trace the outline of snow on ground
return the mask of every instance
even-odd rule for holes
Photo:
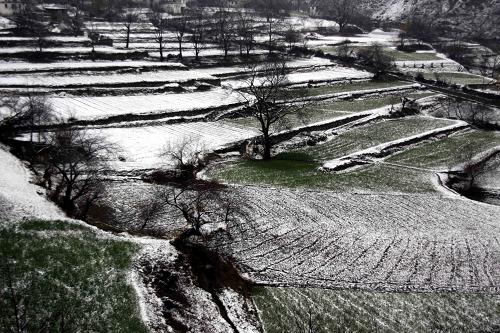
[[[44,198],[45,192],[41,187],[28,183],[31,177],[30,173],[20,160],[7,151],[7,147],[0,145],[0,219],[17,220],[25,218],[54,219],[64,219],[65,216],[56,205]]]
[[[386,32],[377,29],[367,34],[359,34],[352,36],[321,36],[317,39],[307,41],[307,45],[310,47],[316,47],[332,45],[341,43],[347,40],[358,45],[369,45],[375,43],[379,43],[384,45],[391,46],[398,40],[398,32]]]
[[[338,29],[338,24],[334,21],[322,19],[307,17],[300,17],[294,16],[292,17],[288,17],[283,20],[283,24],[286,26],[291,26],[300,31],[315,31],[321,28],[329,28]]]
[[[437,54],[438,57],[443,58],[440,60],[432,60],[404,61],[395,61],[394,63],[398,68],[401,71],[406,73],[419,72],[466,72],[465,68],[457,62],[448,58],[443,54]]]
[[[288,84],[317,83],[321,82],[338,81],[353,79],[368,79],[373,77],[373,74],[368,72],[346,67],[337,66],[337,67],[330,69],[319,69],[315,71],[294,72],[287,76]],[[223,82],[223,85],[235,89],[240,89],[246,87],[249,83],[244,79],[240,79],[238,80],[227,80]]]
[[[328,59],[316,57],[312,57],[310,58],[303,58],[293,59],[286,62],[286,67],[289,69],[311,69],[332,66],[336,65]],[[242,66],[233,66],[229,67],[217,67],[201,68],[197,68],[196,71],[201,73],[216,76],[221,76],[233,74],[237,74],[247,72],[252,69],[248,67]]]
[[[238,93],[219,88],[208,91],[187,93],[147,95],[121,96],[79,97],[53,97],[48,99],[49,103],[53,106],[54,111],[64,120],[71,117],[78,120],[86,120],[103,119],[114,116],[128,115],[165,114],[165,116],[176,114],[183,112],[189,115],[190,111],[197,114],[201,113],[200,111],[218,107],[225,107],[238,104],[243,102],[243,97]]]
[[[164,147],[170,144],[175,145],[180,143],[184,140],[193,140],[199,143],[195,146],[200,146],[205,150],[210,151],[230,143],[253,137],[257,135],[257,131],[250,129],[243,129],[235,127],[219,122],[196,122],[192,123],[187,123],[157,126],[150,126],[126,128],[111,128],[88,130],[88,132],[98,134],[104,137],[111,142],[116,144],[120,151],[119,156],[126,158],[123,162],[117,159],[111,162],[113,170],[125,171],[140,170],[158,168],[163,166],[172,167],[173,161],[159,155]]]
[[[42,50],[47,53],[52,52],[56,53],[69,54],[89,54],[93,51],[91,47],[47,47]],[[32,52],[39,50],[35,47],[4,47],[0,49],[0,54],[7,54],[14,55],[19,53]],[[99,53],[114,54],[123,54],[136,52],[136,50],[118,49],[112,47],[104,46],[95,46],[95,52]]]
[[[220,56],[224,56],[224,51],[215,47],[214,49],[207,49],[201,50],[199,56],[202,57]],[[253,55],[266,54],[270,51],[263,49],[255,49],[249,53]],[[195,57],[195,51],[190,49],[188,50],[183,50],[183,57]],[[164,52],[164,57],[167,57],[168,53],[175,57],[178,53],[178,49],[173,49]],[[240,55],[240,51],[232,50],[228,52],[228,56],[236,56]],[[148,52],[148,55],[153,58],[160,58],[159,52]]]
[[[0,16],[0,29],[7,29],[14,28],[16,26],[14,22],[7,18],[2,16]]]
[[[111,86],[127,84],[160,83],[178,83],[196,80],[216,80],[216,78],[196,71],[180,70],[168,70],[164,71],[138,73],[87,75],[83,74],[71,75],[35,74],[28,74],[6,75],[0,78],[0,87],[8,88],[11,87],[48,87],[53,88],[71,86],[71,87],[99,85],[107,85]]]
[[[171,62],[134,61],[71,61],[47,63],[12,62],[8,62],[0,62],[0,73],[5,72],[27,72],[50,71],[85,70],[102,70],[120,68],[159,69],[162,68],[188,68],[181,63]]]
[[[210,242],[212,247],[233,258],[246,275],[258,282],[277,285],[340,288],[352,287],[383,290],[410,291],[443,290],[500,292],[500,246],[497,240],[500,235],[500,207],[486,205],[467,200],[447,198],[432,194],[374,194],[336,193],[325,191],[278,189],[246,186],[236,188],[253,213],[253,218],[240,226],[230,228],[231,238],[222,235]]]
[[[47,36],[43,39],[50,41],[69,43],[81,43],[90,42],[89,38],[85,36]],[[34,41],[38,40],[34,37],[9,36],[0,36],[0,42],[9,41],[15,41],[26,42]]]

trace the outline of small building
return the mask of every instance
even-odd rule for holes
[[[22,8],[23,4],[24,5],[22,0],[0,0],[0,16],[11,16],[15,14],[18,10]]]
[[[149,0],[149,6],[151,7],[156,6],[160,6],[166,12],[170,14],[182,14],[186,8],[187,6],[187,0]]]
[[[56,4],[48,4],[42,6],[43,11],[45,12],[52,22],[61,22],[68,16],[68,12],[69,12],[71,8],[69,6]]]

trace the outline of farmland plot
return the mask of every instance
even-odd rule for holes
[[[302,288],[259,288],[255,289],[253,298],[258,307],[267,333],[290,332],[304,332],[304,328],[308,327],[310,313],[312,323],[316,333],[351,332],[453,332],[494,331],[500,323],[498,312],[500,308],[500,297],[491,295],[452,293],[390,293]]]
[[[13,73],[20,72],[24,73],[29,72],[55,72],[98,71],[104,71],[122,69],[139,69],[143,70],[162,69],[187,69],[187,67],[180,63],[168,62],[136,61],[67,61],[65,62],[39,63],[17,62],[0,62],[0,73]]]
[[[283,128],[275,128],[272,130],[277,131],[289,128],[299,127],[335,119],[354,113],[372,110],[374,114],[377,110],[387,106],[394,105],[400,102],[399,98],[389,96],[378,98],[365,98],[353,100],[326,102],[321,102],[307,107],[300,112],[287,115],[284,120]],[[241,118],[226,119],[225,122],[241,126],[260,129],[259,121],[252,117],[239,117]],[[414,97],[421,96],[420,94],[415,94]]]
[[[210,176],[223,182],[250,185],[260,184],[258,185],[298,188],[327,189],[337,192],[350,192],[354,191],[369,192],[394,192],[425,193],[437,191],[433,180],[434,175],[427,170],[411,168],[404,168],[388,164],[373,164],[340,173],[332,173],[319,171],[321,164],[314,161],[309,155],[294,153],[279,155],[271,161],[243,161],[219,166],[209,172]]]
[[[339,81],[351,79],[368,79],[374,76],[373,74],[363,71],[351,68],[343,67],[338,66],[332,69],[322,69],[314,71],[295,72],[290,74],[287,76],[288,84],[318,83],[322,82]],[[234,89],[244,88],[248,83],[243,79],[241,80],[226,80],[223,84]]]
[[[293,88],[293,95],[297,98],[303,97],[324,96],[350,92],[355,93],[355,92],[378,91],[390,91],[389,89],[405,88],[410,88],[414,86],[402,81],[362,81],[360,82],[339,82],[332,84],[321,85],[312,87],[307,87]]]
[[[185,114],[186,116],[194,114],[200,114],[216,107],[227,107],[233,105],[238,105],[244,101],[241,95],[224,89],[214,89],[206,92],[199,92],[175,94],[142,95],[128,96],[81,97],[55,97],[48,99],[54,109],[62,119],[67,119],[71,117],[78,120],[85,120],[106,119],[114,116],[133,115],[164,114],[165,117]]]
[[[202,148],[209,151],[227,144],[255,136],[257,133],[251,130],[245,130],[217,122],[197,122],[193,123],[184,123],[171,125],[113,128],[87,130],[92,133],[98,134],[106,138],[111,142],[117,145],[120,150],[120,160],[116,160],[112,161],[112,169],[119,171],[133,171],[163,167],[172,167],[173,161],[160,157],[163,148],[168,144],[176,144],[186,140],[196,140]]]
[[[446,120],[427,117],[408,117],[400,119],[387,120],[355,128],[342,133],[334,137],[326,143],[305,149],[304,151],[315,158],[321,160],[337,158],[387,142],[408,137],[424,132],[452,125],[453,121]]]
[[[194,71],[184,70],[167,70],[163,71],[159,71],[135,74],[104,74],[86,75],[82,74],[70,75],[34,74],[4,75],[0,80],[0,88],[36,88],[40,87],[49,88],[64,88],[106,86],[112,87],[117,86],[122,86],[163,85],[171,83],[180,83],[192,81],[216,81],[215,77]]]
[[[458,134],[422,145],[402,152],[387,159],[387,162],[393,163],[399,165],[424,168],[432,168],[445,170],[460,163],[464,162],[469,158],[482,152],[500,145],[500,135],[496,132],[488,132],[475,130],[471,130],[464,133]]]
[[[335,288],[368,288],[372,290],[419,291],[441,290],[500,292],[500,245],[497,240],[500,235],[500,207],[488,206],[467,200],[446,198],[437,195],[365,194],[346,193],[336,194],[330,192],[245,187],[238,189],[246,199],[255,215],[252,221],[239,226],[231,227],[231,238],[221,237],[212,241],[212,246],[235,260],[239,267],[251,278],[260,283],[281,286],[307,286]]]
[[[369,45],[373,43],[380,43],[384,45],[392,46],[396,42],[398,41],[398,37],[397,33],[391,32],[384,32],[380,30],[375,30],[368,34],[360,34],[352,36],[347,37],[343,36],[321,36],[316,39],[311,39],[307,41],[307,46],[310,47],[320,48],[329,45],[333,45],[343,43],[348,41],[357,45],[361,45],[365,46]]]

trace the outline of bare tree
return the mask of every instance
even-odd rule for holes
[[[305,108],[305,103],[292,103],[291,92],[285,88],[288,81],[287,76],[287,69],[284,61],[273,61],[260,66],[255,66],[251,68],[249,78],[246,83],[246,88],[241,91],[241,94],[246,101],[248,115],[256,119],[260,125],[260,130],[263,136],[264,153],[263,158],[267,160],[271,158],[272,139],[271,141],[272,131],[287,125],[287,116],[294,114],[299,115]]]
[[[254,40],[255,30],[253,26],[253,16],[243,11],[238,12],[237,27],[237,32],[240,55],[243,55],[243,51],[245,51],[247,56],[249,55],[254,46]]]
[[[356,2],[351,0],[324,0],[321,5],[323,9],[331,19],[335,21],[339,26],[339,31],[344,32],[348,24],[352,23],[352,21],[356,14]]]
[[[8,97],[0,100],[0,108],[4,110],[4,116],[0,120],[0,129],[1,135],[4,139],[12,136],[22,131],[28,130],[30,135],[30,142],[33,142],[34,134],[38,131],[38,138],[40,138],[40,134],[39,130],[40,126],[49,122],[55,118],[53,110],[46,97],[38,95],[30,95],[27,97]]]
[[[271,54],[276,46],[276,42],[275,35],[282,31],[282,24],[283,20],[282,13],[288,6],[287,2],[276,0],[261,0],[258,5],[258,7],[264,17],[265,17],[266,21],[268,40],[269,53]]]
[[[128,50],[130,42],[130,37],[132,26],[138,20],[138,16],[136,12],[131,8],[127,8],[125,12],[125,13],[122,14],[122,20],[123,20],[126,31],[126,47]]]
[[[204,152],[205,150],[203,145],[197,138],[187,137],[180,140],[167,143],[160,154],[160,156],[166,159],[168,164],[169,163],[173,162],[176,169],[179,170],[183,178],[194,178],[197,170],[204,165]]]
[[[192,17],[190,23],[191,31],[191,42],[193,46],[195,53],[195,60],[198,61],[199,59],[199,55],[201,51],[205,46],[207,42],[208,35],[207,31],[208,27],[206,23],[206,19],[204,15],[202,10],[198,10]]]
[[[160,6],[153,8],[149,18],[151,22],[155,29],[155,40],[158,44],[159,51],[160,55],[160,61],[164,61],[163,51],[165,46],[166,41],[165,38],[166,34],[167,22],[166,18],[164,17],[164,13]]]
[[[184,39],[184,36],[188,30],[188,18],[185,14],[180,16],[176,17],[169,20],[169,22],[168,27],[175,32],[177,41],[178,42],[179,58],[181,59],[183,58],[182,51],[182,47]]]
[[[234,31],[234,26],[235,24],[233,15],[225,6],[221,5],[215,15],[215,21],[216,39],[219,45],[224,52],[224,58],[227,59],[228,53],[233,43],[235,34]]]
[[[36,49],[41,53],[46,44],[46,38],[49,32],[47,23],[42,15],[37,11],[36,4],[33,0],[26,0],[23,4],[18,7],[14,15],[13,20],[17,23],[17,27],[34,39],[36,45]]]
[[[202,226],[209,224],[218,229],[225,229],[230,225],[234,225],[241,218],[245,217],[244,206],[240,198],[227,187],[215,182],[197,181],[189,181],[182,183],[174,184],[174,186],[168,187],[164,187],[163,191],[158,192],[157,199],[176,213],[186,222],[190,229],[181,236],[181,240],[192,235],[202,235]]]
[[[151,224],[165,213],[165,203],[161,200],[157,200],[159,195],[161,198],[161,194],[162,193],[158,194],[159,189],[156,189],[151,196],[141,199],[137,204],[138,214],[139,230],[143,230],[151,226]]]
[[[289,52],[299,43],[301,42],[301,36],[300,32],[295,29],[291,26],[286,30],[285,35],[285,41],[287,44]]]
[[[390,56],[385,53],[384,48],[380,43],[374,43],[368,47],[362,49],[358,51],[358,56],[364,65],[371,67],[375,73],[375,79],[386,73],[390,70],[394,68],[393,60]]]
[[[49,136],[48,143],[47,157],[43,160],[44,172],[44,178],[49,178],[47,189],[51,198],[56,202],[71,216],[75,216],[85,220],[89,209],[94,202],[98,200],[103,192],[102,179],[103,172],[107,169],[107,162],[116,151],[115,147],[99,136],[89,134],[85,131],[70,128],[55,131]]]

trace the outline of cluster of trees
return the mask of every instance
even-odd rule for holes
[[[55,113],[45,97],[35,95],[26,97],[4,98],[0,107],[5,111],[6,115],[0,121],[1,140],[6,141],[14,138],[23,139],[25,143],[20,151],[28,161],[40,184],[45,187],[50,198],[63,208],[70,216],[85,219],[92,205],[99,199],[103,192],[103,174],[107,167],[107,161],[117,152],[116,148],[102,137],[91,134],[84,130],[63,126],[47,131],[44,126],[56,120]]]
[[[487,128],[491,126],[491,116],[495,114],[494,110],[490,107],[485,105],[457,98],[448,97],[440,100],[434,109],[434,115],[440,117],[452,119],[459,119],[479,128]]]
[[[284,36],[284,41],[290,50],[301,41],[301,34],[291,26],[284,26],[281,11],[273,11],[265,12],[265,22],[259,22],[256,18],[256,14],[244,10],[232,11],[221,5],[214,14],[209,14],[202,10],[193,10],[182,16],[169,18],[162,12],[161,8],[154,8],[149,18],[155,29],[155,37],[160,55],[160,59],[164,60],[164,47],[167,40],[165,36],[167,31],[174,32],[178,45],[178,56],[182,59],[183,43],[188,42],[192,44],[194,48],[196,61],[208,44],[215,45],[222,50],[226,59],[230,50],[238,50],[240,56],[249,55],[256,45],[256,35],[263,32],[268,36],[267,45],[270,52],[281,47],[276,38],[278,34]],[[130,32],[130,16],[126,16],[127,37]]]

